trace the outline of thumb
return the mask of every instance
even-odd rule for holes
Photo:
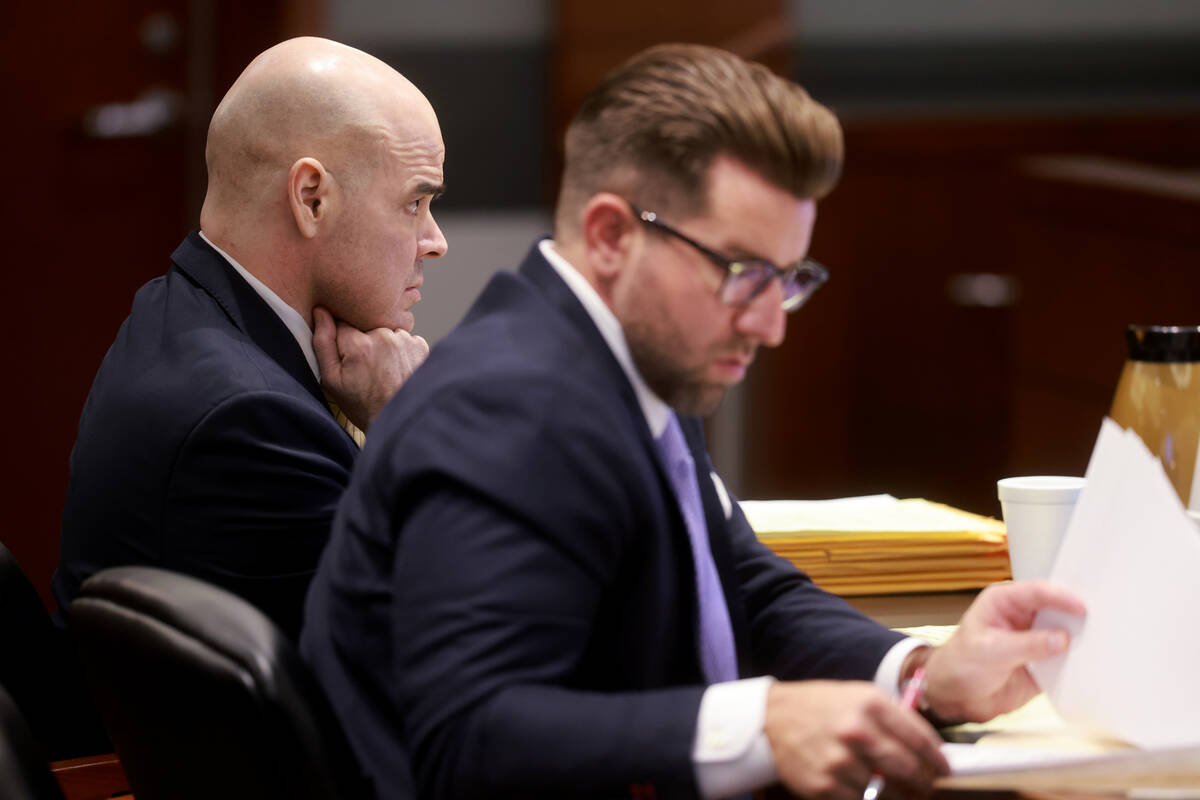
[[[320,307],[314,307],[313,312],[314,323],[313,346],[320,370],[324,377],[336,373],[340,367],[340,360],[336,343],[336,324],[331,314],[326,310]]]

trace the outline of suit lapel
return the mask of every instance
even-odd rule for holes
[[[538,288],[552,306],[568,319],[584,340],[584,346],[602,360],[609,377],[610,387],[616,387],[622,401],[635,419],[641,422],[637,426],[642,445],[657,454],[657,447],[651,435],[635,393],[624,371],[588,313],[574,293],[541,254],[536,243],[519,268],[519,274]],[[669,484],[667,476],[660,463],[661,478]]]
[[[519,273],[537,287],[557,310],[569,319],[584,338],[587,347],[604,359],[611,376],[611,384],[619,388],[620,395],[631,415],[639,422],[635,424],[644,453],[655,463],[662,495],[670,500],[668,513],[674,521],[677,543],[681,543],[689,573],[688,585],[695,587],[695,578],[687,529],[659,449],[652,436],[635,393],[619,363],[582,304],[553,268],[548,264],[535,245],[519,269]],[[699,483],[711,548],[730,615],[741,674],[747,674],[748,633],[722,506],[709,473],[712,468],[705,450],[701,424],[698,419],[681,415],[679,419],[697,468]],[[692,615],[695,619],[695,590],[690,596]]]
[[[172,255],[173,264],[194,283],[209,295],[222,309],[231,322],[309,391],[322,405],[326,404],[324,394],[294,336],[274,311],[226,260],[193,230]]]
[[[644,454],[655,464],[661,488],[668,497],[673,497],[673,490],[669,475],[635,392],[619,362],[587,311],[573,292],[541,254],[536,244],[520,267],[519,272],[543,293],[551,305],[567,318],[584,339],[584,346],[602,360],[608,374],[608,385],[615,388],[631,418]],[[685,523],[676,503],[671,503],[678,530],[690,552]]]

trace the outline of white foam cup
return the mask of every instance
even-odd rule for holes
[[[1085,484],[1084,478],[1059,476],[1025,476],[1005,478],[998,481],[997,488],[1007,532],[1009,554],[1013,578],[1019,580],[1048,578],[1077,499]]]

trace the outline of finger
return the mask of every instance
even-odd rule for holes
[[[928,797],[931,793],[936,776],[923,772],[915,779],[911,779],[899,777],[886,780],[882,797],[886,800],[898,800],[898,798],[909,798]]]
[[[949,765],[941,751],[941,739],[931,725],[916,712],[892,705],[880,716],[879,724],[886,741],[895,742],[893,747],[880,753],[881,758],[890,756],[897,760],[889,765],[897,774],[916,775],[923,772],[935,775],[948,774]]]
[[[428,346],[427,341],[421,336],[410,332],[402,328],[397,328],[391,331],[396,337],[403,341],[415,343],[416,342],[420,342]]]
[[[1043,585],[1039,587],[1038,591],[1043,593],[1041,597],[1041,607],[1055,609],[1078,616],[1085,616],[1087,612],[1086,605],[1079,596],[1060,586],[1046,582],[1042,582]]]
[[[1044,580],[1019,581],[1002,587],[1004,602],[1014,611],[1024,614],[1032,614],[1045,608],[1054,609],[1077,616],[1085,616],[1087,607],[1078,596],[1062,587]]]
[[[846,793],[857,800],[861,797],[863,790],[874,774],[873,770],[864,762],[865,754],[859,753],[857,758],[836,769],[833,776],[837,786],[837,794]]]
[[[919,800],[930,797],[933,793],[932,777],[920,783],[913,783],[901,781],[891,781],[886,783],[882,795],[883,800]]]
[[[413,337],[414,341],[419,344],[419,348],[423,355],[429,355],[430,347],[427,341],[421,336],[418,335]]]
[[[314,307],[313,312],[314,321],[313,346],[322,375],[336,374],[340,365],[336,340],[337,327],[331,314],[326,310],[320,307]]]
[[[1025,666],[1021,666],[1011,673],[1006,683],[999,692],[994,695],[988,718],[1000,713],[1004,713],[1024,705],[1042,691]]]
[[[911,712],[889,704],[873,715],[863,735],[852,742],[851,746],[870,773],[877,773],[888,781],[912,787],[927,786],[938,771],[938,746],[927,740],[921,727],[929,728],[928,724]]]
[[[1021,666],[1030,662],[1042,660],[1060,655],[1066,651],[1070,642],[1070,636],[1067,631],[1060,629],[1040,629],[1023,631],[994,631],[988,642],[986,657],[994,663]]]
[[[857,783],[852,785],[848,782],[840,780],[836,780],[833,785],[833,788],[818,795],[823,800],[861,800],[865,783]]]
[[[932,754],[934,762],[945,763],[941,753],[942,740],[930,723],[916,711],[893,704],[886,707],[880,722],[881,726],[893,737],[902,742],[917,754]]]
[[[370,332],[364,332],[352,325],[340,319],[336,321],[336,340],[340,357],[344,359],[349,355],[348,351],[351,346],[370,341],[372,336],[382,333],[386,333],[387,329],[375,329]]]
[[[878,773],[890,781],[902,779],[911,780],[921,771],[921,762],[913,751],[898,740],[888,738],[882,734],[871,741],[860,743],[855,749],[859,752],[863,762],[870,766],[869,773]]]

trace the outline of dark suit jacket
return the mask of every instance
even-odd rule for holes
[[[65,609],[87,575],[113,565],[148,564],[178,570],[229,588],[261,608],[291,636],[298,634],[303,598],[328,534],[336,507],[358,449],[334,419],[297,342],[276,314],[215,250],[194,232],[175,250],[170,271],[141,288],[96,377],[81,417],[62,524],[61,562],[52,584],[59,604]]]
[[[408,749],[419,797],[691,796],[695,790],[690,752],[704,683],[697,653],[694,575],[685,525],[633,389],[580,303],[535,248],[517,273],[495,276],[463,321],[378,417],[336,519],[334,534],[309,594],[302,646],[339,713],[380,798],[399,797],[408,790],[402,755]],[[759,543],[736,506],[727,520],[715,492],[698,419],[682,419],[697,464],[713,548],[727,593],[743,674],[870,679],[895,636],[823,591]]]

